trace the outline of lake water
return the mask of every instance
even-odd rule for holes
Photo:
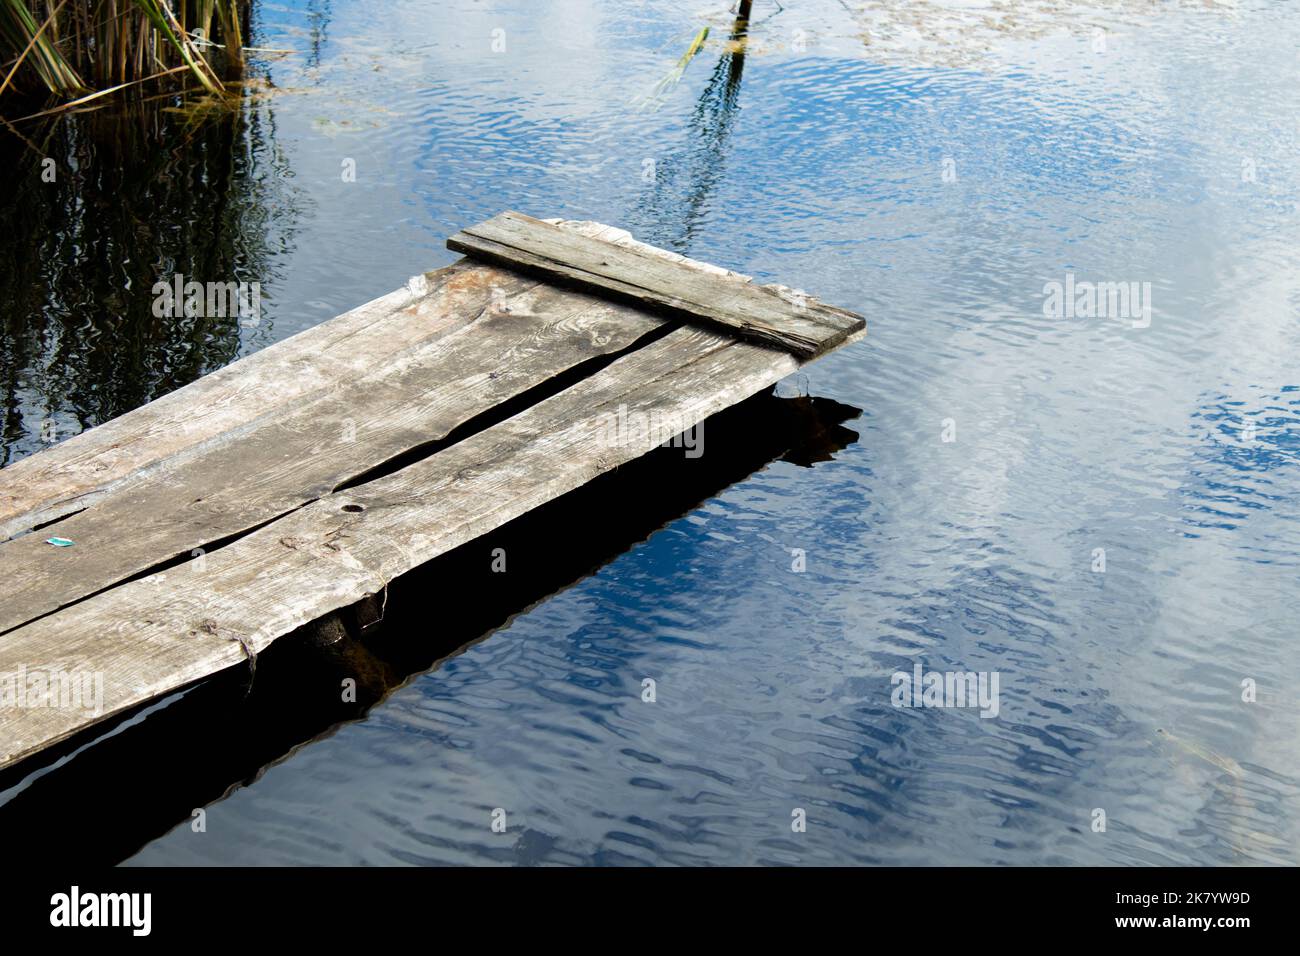
[[[1288,3],[1028,3],[995,24],[980,3],[757,2],[746,56],[735,58],[726,4],[577,0],[498,4],[398,0],[392,3],[257,3],[256,43],[294,51],[258,60],[240,112],[103,111],[61,121],[33,145],[60,159],[60,179],[46,184],[32,149],[2,130],[13,176],[0,243],[5,461],[15,460],[452,261],[444,237],[503,209],[620,224],[641,239],[809,292],[867,316],[868,339],[814,365],[782,391],[818,396],[838,438],[813,455],[773,452],[639,528],[641,501],[701,482],[681,453],[660,461],[640,500],[618,485],[525,536],[542,592],[509,595],[430,571],[383,630],[389,654],[412,656],[352,720],[283,721],[273,744],[248,720],[240,732],[259,759],[145,814],[138,841],[109,855],[135,863],[1212,864],[1300,862],[1300,66],[1300,11]],[[200,739],[162,730],[159,744],[75,777],[78,761],[0,793],[0,821],[13,833],[40,816],[30,793],[112,785],[129,804],[164,786],[171,760],[205,761]],[[153,318],[148,286],[173,273],[262,283],[261,322]],[[894,706],[893,674],[923,671],[997,674],[997,710]],[[1123,315],[1052,307],[1052,284],[1137,283]],[[705,455],[744,455],[724,419],[705,425]],[[545,564],[603,534],[617,540],[547,580]],[[654,91],[703,25],[712,35],[676,84]],[[492,605],[502,620],[461,620],[464,602]],[[191,692],[154,709],[144,722],[166,723]],[[194,833],[188,808],[206,804],[206,832]]]

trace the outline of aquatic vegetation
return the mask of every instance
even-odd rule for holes
[[[8,404],[0,420],[0,465],[49,443],[39,433],[64,438],[157,397],[235,359],[244,339],[264,334],[271,321],[268,292],[277,280],[277,251],[291,241],[303,202],[276,140],[273,102],[244,100],[237,110],[215,102],[200,90],[183,111],[169,104],[180,97],[132,99],[111,109],[70,112],[17,126],[21,135],[0,135],[0,158],[15,184],[0,199],[0,214],[8,225],[6,254],[0,258],[0,286],[6,290],[6,308],[0,316],[0,352],[9,364],[0,378],[0,393]],[[153,284],[179,274],[205,282],[260,282],[263,322],[253,327],[234,311],[155,315]],[[264,176],[249,175],[252,168],[270,171]]]
[[[858,39],[873,61],[903,65],[977,69],[997,60],[999,50],[1008,44],[1038,41],[1053,35],[1073,35],[1088,43],[1095,54],[1103,53],[1113,36],[1141,28],[1153,17],[1176,7],[1199,13],[1220,13],[1232,10],[1233,0],[1175,0],[1167,5],[1144,0],[1018,0],[1012,4],[1001,0],[861,0],[843,6],[858,23]]]
[[[197,82],[210,96],[225,93],[222,77],[239,74],[242,64],[249,0],[58,0],[0,0],[0,96],[0,113],[25,117],[32,97],[51,94],[63,100],[55,109],[77,106],[104,95],[151,81],[184,75]]]
[[[703,48],[711,29],[706,26],[699,30],[686,51],[669,72],[657,82],[648,94],[638,100],[635,105],[644,110],[651,110],[657,108],[663,96],[677,86],[681,80],[689,63]]]
[[[659,81],[648,95],[637,103],[643,108],[655,108],[662,97],[679,83],[692,59],[703,49],[711,28],[706,26],[698,31],[686,51],[664,78]],[[735,20],[729,36],[722,44],[724,58],[733,55],[741,57],[746,52],[753,0],[741,0],[736,9]],[[783,8],[777,3],[778,12]]]
[[[656,166],[649,193],[643,201],[643,208],[649,221],[637,225],[643,235],[679,252],[686,248],[702,210],[723,170],[729,137],[738,112],[739,92],[748,45],[750,4],[743,2],[722,48],[722,52],[688,122],[689,137],[684,148],[667,154]]]

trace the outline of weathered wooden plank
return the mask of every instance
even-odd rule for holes
[[[115,713],[233,665],[297,627],[382,589],[389,580],[514,518],[651,449],[668,436],[650,427],[610,431],[617,421],[668,422],[683,429],[794,372],[800,363],[791,354],[742,342],[699,328],[682,328],[625,356],[596,374],[509,419],[384,478],[321,499],[186,565],[159,576],[126,583],[8,633],[0,644],[0,675],[31,667],[102,675],[104,700],[97,715],[65,707],[30,710],[0,708],[0,766],[8,765]]]
[[[403,350],[449,333],[476,315],[485,288],[498,288],[503,295],[521,291],[536,283],[510,271],[475,262],[464,262],[423,274],[423,282],[391,292],[328,321],[273,344],[132,411],[65,440],[37,454],[0,469],[0,541],[84,508],[111,490],[141,478],[170,458],[201,452],[283,408],[337,388],[369,372]],[[597,236],[621,233],[599,222],[561,223],[566,228]]]
[[[0,607],[0,634],[156,566],[251,529],[319,497],[410,450],[445,437],[457,426],[583,362],[625,349],[663,325],[663,319],[632,308],[553,287],[538,284],[506,296],[501,287],[479,287],[479,298],[457,300],[476,317],[449,333],[382,361],[376,370],[317,397],[266,416],[228,440],[154,469],[147,479],[113,491],[87,509],[60,521],[51,531],[76,543],[60,549],[45,543],[46,533],[27,535],[0,544],[0,579],[6,582],[7,597]]]
[[[57,533],[85,532],[112,573],[139,560],[200,531],[215,537],[251,499],[266,507],[270,522],[254,531],[244,524],[229,543],[163,573],[119,584],[11,630],[0,639],[0,679],[24,670],[100,674],[105,695],[101,709],[0,707],[0,768],[107,717],[236,663],[294,629],[382,590],[390,579],[532,509],[643,453],[672,434],[780,379],[800,365],[794,356],[700,327],[684,328],[636,349],[601,371],[512,417],[379,479],[339,493],[328,451],[352,457],[355,450],[318,441],[341,423],[340,413],[364,403],[376,429],[367,455],[380,461],[391,450],[420,447],[440,433],[419,430],[432,421],[462,420],[476,401],[455,394],[458,387],[493,402],[517,393],[530,373],[506,374],[532,346],[508,337],[526,326],[496,315],[499,339],[469,347],[470,335],[450,326],[430,346],[419,340],[389,352],[386,367],[352,376],[336,396],[304,391],[294,406],[249,418],[188,445],[147,437],[131,462],[114,461],[115,479],[82,492],[95,506],[58,524]],[[744,287],[745,278],[638,244],[622,231],[592,223],[564,223],[647,258],[671,258],[676,269],[707,275],[755,303],[768,300],[806,315],[804,298],[779,287]],[[609,352],[630,327],[659,328],[663,319],[601,302],[548,325],[610,323],[612,330],[577,339]],[[515,302],[527,301],[536,320],[539,300],[571,304],[587,297],[555,290],[514,288]],[[529,285],[518,273],[462,263],[464,274]],[[0,571],[12,587],[26,562],[7,566],[0,546]],[[838,313],[862,326],[856,316],[818,304],[818,323]],[[23,579],[10,593],[41,592],[39,583]],[[184,517],[180,537],[167,524],[178,508]],[[304,505],[289,487],[304,487],[317,499]],[[213,394],[242,393],[247,385],[226,383]],[[111,540],[110,529],[120,538],[142,537],[140,547]],[[112,459],[113,440],[102,443],[101,453]],[[484,315],[464,309],[482,329]],[[47,558],[54,550],[20,556]],[[87,450],[89,465],[101,457]]]
[[[844,341],[850,335],[865,328],[863,318],[846,310],[827,306],[811,298],[783,296],[772,289],[713,275],[645,250],[584,235],[514,212],[506,212],[452,236],[446,243],[453,250],[580,288],[599,292],[693,320],[720,324],[748,339],[786,349],[804,358],[814,357]]]
[[[133,410],[0,470],[0,541],[86,506],[98,492],[113,487],[139,470],[223,435],[287,404],[331,388],[372,369],[372,363],[454,326],[466,315],[457,305],[466,286],[479,286],[481,276],[465,262],[426,276],[429,288],[422,296],[402,288],[257,352]]]

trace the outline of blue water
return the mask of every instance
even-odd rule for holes
[[[621,224],[640,238],[816,295],[867,316],[868,339],[813,365],[793,387],[861,408],[857,441],[810,469],[779,461],[737,483],[562,591],[208,807],[205,834],[183,823],[133,856],[137,863],[1293,864],[1300,859],[1300,238],[1300,11],[1285,2],[1026,5],[1025,28],[944,33],[930,4],[885,23],[832,0],[759,1],[742,76],[730,89],[714,77],[731,19],[724,7],[635,2],[259,4],[257,43],[298,52],[262,62],[275,87],[246,106],[256,131],[236,171],[256,187],[248,224],[267,319],[181,375],[183,379],[316,323],[454,258],[441,245],[450,232],[506,209]],[[924,669],[998,673],[1000,710],[893,707],[891,674]],[[1045,316],[1044,285],[1077,281],[1149,283],[1150,320]],[[5,435],[14,456],[39,448],[37,407],[80,429],[101,406],[37,387],[52,358],[39,349],[15,366],[25,426]],[[656,103],[641,102],[706,23],[711,41]],[[101,404],[115,414],[168,383]],[[642,702],[643,679],[656,681],[656,702]],[[907,42],[913,16],[930,41]]]

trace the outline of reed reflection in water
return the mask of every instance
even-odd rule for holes
[[[0,201],[7,229],[0,239],[0,284],[7,296],[0,314],[0,383],[4,403],[0,464],[5,464],[143,404],[235,359],[244,340],[268,339],[278,255],[292,239],[298,202],[285,162],[274,144],[274,118],[267,103],[216,109],[180,109],[169,100],[53,118],[38,126],[0,130],[0,162],[11,171],[13,187]],[[241,329],[237,315],[154,315],[154,284],[179,275],[202,282],[259,282],[262,292],[262,311]]]

